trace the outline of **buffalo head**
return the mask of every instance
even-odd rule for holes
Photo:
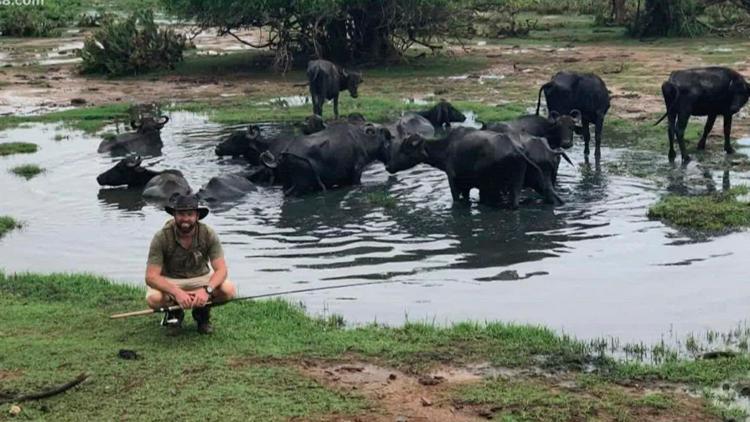
[[[389,158],[386,164],[386,168],[389,173],[395,173],[402,170],[408,169],[426,160],[428,156],[425,146],[426,139],[418,134],[408,134],[403,138],[395,138],[390,144]]]
[[[341,71],[341,75],[344,80],[346,87],[350,93],[352,98],[358,98],[358,87],[363,81],[361,73],[344,69]]]
[[[747,82],[742,79],[732,80],[729,85],[729,90],[731,97],[730,111],[733,113],[737,113],[747,102],[750,97],[750,86]]]
[[[161,116],[157,119],[150,117],[143,117],[138,124],[135,120],[131,120],[131,127],[139,133],[147,135],[155,133],[158,134],[160,131],[166,124],[169,120],[169,117],[165,116]]]
[[[136,156],[129,156],[118,162],[115,166],[97,176],[97,182],[102,186],[137,185],[141,175],[141,174],[147,170],[140,166],[142,161],[140,156],[134,155]]]
[[[442,100],[428,111],[424,112],[420,112],[418,113],[429,120],[435,127],[450,126],[450,122],[464,122],[467,117],[463,114],[451,104],[444,100]]]
[[[228,138],[215,147],[215,151],[216,155],[221,156],[229,155],[234,157],[243,156],[249,156],[252,152],[257,150],[258,148],[255,144],[260,135],[260,128],[256,125],[249,125],[245,131],[232,133]]]
[[[551,111],[548,118],[549,122],[552,126],[554,131],[559,135],[560,143],[559,145],[550,145],[550,147],[554,149],[562,147],[562,148],[567,149],[572,147],[574,134],[578,133],[582,130],[581,121],[582,115],[580,111],[574,108],[569,114],[560,114],[555,111]]]

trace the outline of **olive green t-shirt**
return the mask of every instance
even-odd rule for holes
[[[162,229],[157,232],[151,241],[147,264],[162,266],[161,275],[172,278],[191,278],[201,276],[211,272],[208,265],[211,260],[223,257],[223,250],[218,237],[212,228],[198,221],[193,237],[193,241],[189,249],[185,249],[179,242],[174,220],[172,219],[167,222]]]

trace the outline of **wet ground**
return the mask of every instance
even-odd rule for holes
[[[560,194],[567,204],[556,208],[544,205],[531,192],[519,211],[496,209],[480,206],[453,206],[444,173],[425,165],[391,176],[377,163],[365,172],[362,186],[296,199],[285,198],[279,188],[265,186],[236,202],[215,206],[206,221],[216,229],[224,243],[231,275],[244,295],[364,281],[381,281],[385,284],[293,295],[289,299],[302,301],[311,314],[341,314],[349,323],[431,321],[439,324],[467,320],[489,320],[541,324],[581,338],[616,336],[623,342],[678,341],[688,335],[733,329],[746,318],[750,285],[746,283],[747,264],[743,256],[750,234],[741,232],[710,238],[696,238],[646,218],[647,208],[666,192],[703,191],[749,183],[750,174],[704,170],[698,159],[685,168],[670,165],[663,154],[604,147],[600,164],[584,162],[580,144],[570,154],[577,166],[561,165]],[[95,152],[100,139],[48,124],[36,124],[0,132],[0,142],[21,141],[38,143],[40,150],[36,154],[0,157],[0,213],[22,219],[24,227],[0,239],[0,267],[8,271],[91,271],[127,283],[142,284],[148,244],[154,232],[169,218],[166,213],[140,199],[140,192],[119,188],[99,188],[94,177],[113,165],[118,159]],[[163,131],[163,156],[146,159],[156,169],[179,168],[196,190],[214,175],[245,169],[242,161],[216,158],[212,149],[229,129],[209,122],[204,116],[177,111]],[[35,163],[47,171],[28,181],[7,171],[17,164]],[[270,133],[280,128],[263,126]]]

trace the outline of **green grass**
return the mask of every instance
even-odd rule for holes
[[[379,206],[391,209],[396,207],[398,202],[395,197],[391,196],[388,192],[379,191],[377,192],[371,192],[366,194],[365,198],[368,203],[374,206]]]
[[[14,229],[22,227],[22,225],[11,217],[7,216],[0,216],[0,237],[4,236],[5,234]]]
[[[24,165],[20,165],[12,168],[10,171],[15,174],[28,180],[36,176],[45,171],[44,169],[36,165],[32,164],[26,164]]]
[[[28,153],[33,153],[37,151],[38,147],[36,144],[23,142],[9,142],[7,143],[0,143],[0,156],[5,156],[13,154]]]
[[[524,403],[524,415],[550,415],[563,418],[585,414],[608,405],[595,402],[589,395],[601,389],[613,407],[632,413],[640,406],[668,412],[675,411],[669,394],[618,398],[613,381],[619,382],[642,379],[686,382],[697,385],[715,385],[722,380],[746,378],[750,368],[750,361],[745,354],[733,359],[676,361],[656,366],[618,363],[608,358],[592,358],[586,345],[543,328],[499,323],[460,323],[445,327],[422,323],[408,323],[397,329],[374,324],[353,328],[343,328],[339,317],[311,318],[300,308],[280,300],[233,303],[214,310],[213,318],[217,331],[210,337],[198,335],[191,320],[179,337],[166,337],[155,316],[108,320],[109,314],[144,308],[143,288],[113,284],[102,278],[84,274],[28,274],[8,275],[0,272],[0,306],[4,308],[3,340],[0,344],[0,374],[6,374],[0,392],[25,392],[68,381],[85,370],[93,378],[74,390],[43,401],[23,404],[25,418],[37,420],[108,420],[131,417],[157,420],[167,407],[176,418],[209,417],[220,412],[224,417],[251,420],[281,420],[293,417],[326,420],[325,415],[368,414],[374,404],[357,393],[327,389],[298,370],[300,360],[364,360],[417,374],[443,364],[458,366],[473,362],[485,362],[502,367],[564,369],[580,374],[585,363],[595,363],[599,374],[586,376],[585,393],[568,393],[544,386],[531,378],[514,381],[492,380],[469,387],[455,398],[463,403]],[[135,350],[142,358],[131,362],[116,357],[119,349]],[[0,407],[0,421],[8,414]]]
[[[656,204],[650,207],[648,213],[649,218],[662,220],[670,224],[686,228],[712,232],[720,232],[750,226],[750,204],[737,199],[737,195],[747,195],[748,191],[747,187],[737,187],[725,192],[692,196],[670,195],[663,198]]]
[[[100,106],[79,108],[49,113],[36,116],[26,116],[22,117],[14,116],[8,116],[0,117],[0,130],[17,126],[23,123],[32,123],[37,122],[42,123],[59,122],[63,122],[67,127],[80,130],[89,133],[95,133],[103,127],[117,119],[121,120],[125,120],[129,118],[128,111],[131,105],[125,104],[109,104]],[[0,149],[0,156],[2,152]]]

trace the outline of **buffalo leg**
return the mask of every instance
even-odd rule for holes
[[[713,114],[708,115],[703,134],[697,146],[697,149],[704,150],[706,146],[706,141],[709,134],[712,129],[717,116]]]
[[[685,130],[690,116],[690,112],[680,112],[677,117],[676,134],[677,140],[682,160],[685,163],[691,160],[687,152],[684,137]]]
[[[584,143],[584,155],[588,156],[589,154],[590,133],[589,129],[589,125],[590,121],[585,117],[583,117],[582,120],[582,132]]]
[[[333,97],[333,104],[335,120],[339,118],[338,103],[339,96],[337,95]]]
[[[732,114],[726,114],[723,116],[724,130],[724,148],[727,154],[731,154],[735,152],[731,145],[730,140],[732,120]]]
[[[668,118],[668,129],[669,151],[668,156],[670,162],[675,160],[676,154],[674,147],[675,135],[676,118],[676,114],[669,113]]]
[[[595,123],[595,156],[599,158],[601,154],[600,149],[602,136],[603,126],[603,120],[604,120],[603,116],[597,116],[597,120],[593,123]]]
[[[448,178],[451,192],[452,198],[454,202],[460,202],[461,200],[461,192],[458,187],[456,181],[451,177]]]
[[[322,107],[324,100],[317,95],[314,95],[312,98],[313,102],[313,106],[314,114],[318,115],[322,117]]]

